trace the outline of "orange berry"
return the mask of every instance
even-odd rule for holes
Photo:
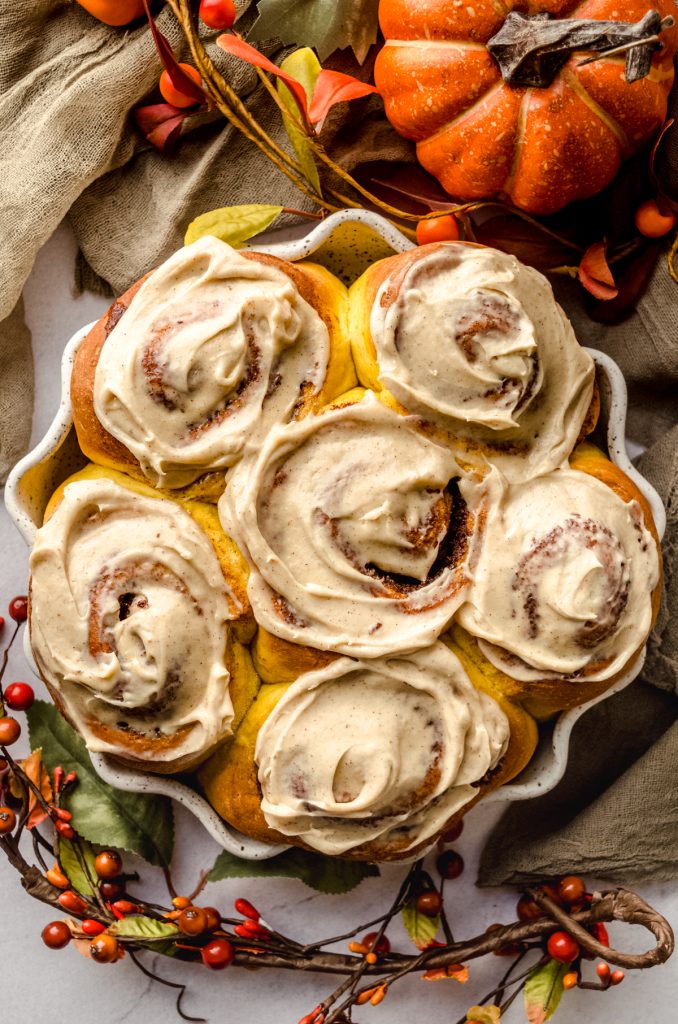
[[[456,218],[452,213],[442,216],[419,220],[416,229],[416,242],[421,245],[438,242],[459,240],[459,226]]]
[[[611,985],[618,985],[624,980],[625,976],[625,972],[621,969],[617,969],[611,972],[610,979]]]
[[[95,869],[99,878],[105,880],[111,880],[117,878],[120,874],[122,870],[122,860],[117,851],[111,850],[106,850],[98,854],[95,859]]]
[[[159,88],[161,93],[166,102],[178,107],[189,107],[196,104],[196,99],[184,93],[174,85],[166,69],[160,75]],[[194,67],[182,62],[179,66],[197,85],[200,85],[201,79],[200,73]]]
[[[577,973],[573,972],[569,972],[563,976],[563,986],[566,991],[573,988],[577,985],[578,977]]]
[[[69,889],[71,884],[68,878],[62,872],[56,863],[53,868],[47,871],[45,876],[48,882],[57,888],[62,889]]]
[[[673,229],[676,223],[676,215],[672,212],[665,213],[661,211],[655,199],[648,199],[639,206],[635,213],[635,224],[637,229],[642,235],[652,238],[658,238],[663,236]]]
[[[117,939],[108,933],[104,933],[97,936],[89,946],[89,951],[93,960],[102,964],[114,962],[118,959],[119,947]]]
[[[192,905],[191,901],[188,897],[182,896],[177,896],[172,899],[172,904],[174,908],[181,911],[187,908]]]

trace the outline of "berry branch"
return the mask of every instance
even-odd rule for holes
[[[674,936],[666,919],[635,893],[625,889],[589,894],[580,878],[572,876],[529,889],[518,901],[518,922],[492,926],[479,936],[456,942],[444,906],[445,884],[463,873],[463,860],[455,850],[443,849],[434,862],[440,882],[436,885],[423,859],[412,864],[386,912],[344,933],[303,945],[268,923],[247,899],[235,900],[235,917],[226,917],[215,907],[195,905],[209,878],[203,871],[191,896],[176,895],[169,872],[164,871],[172,905],[168,907],[126,894],[126,883],[139,877],[124,873],[121,853],[108,849],[98,852],[78,833],[77,820],[65,806],[77,775],[58,766],[49,778],[37,750],[25,761],[16,760],[9,751],[22,732],[18,720],[6,715],[0,718],[0,847],[29,895],[66,915],[46,925],[41,936],[49,948],[60,949],[75,941],[97,963],[113,963],[127,953],[142,973],[178,991],[177,1010],[182,1019],[191,1020],[180,1005],[186,986],[158,976],[138,959],[145,950],[221,971],[230,965],[320,973],[342,978],[338,986],[298,1024],[341,1024],[349,1019],[354,1007],[381,1003],[398,980],[415,973],[427,980],[468,977],[465,964],[488,954],[511,957],[512,963],[485,998],[497,1001],[491,1008],[499,1014],[544,971],[551,971],[550,990],[574,987],[603,991],[623,980],[624,972],[608,965],[641,970],[665,962],[674,951]],[[9,611],[16,624],[0,661],[0,700],[3,710],[28,710],[35,697],[27,683],[13,683],[3,691],[2,682],[10,649],[28,612],[24,598],[13,600]],[[644,953],[632,954],[611,948],[604,924],[613,921],[644,927],[655,937],[655,945]],[[393,951],[386,932],[396,916],[402,913],[415,922],[410,933],[420,948],[416,955]],[[582,977],[582,959],[605,958],[596,968],[597,981]],[[31,835],[36,864],[30,862],[19,847],[27,832]],[[443,836],[442,844],[454,842],[462,832],[460,823]],[[51,850],[57,859],[53,867],[48,868],[40,850]],[[38,828],[45,821],[54,827],[49,841]],[[349,939],[347,954],[327,948]],[[538,957],[527,970],[522,960],[531,952]],[[433,937],[440,925],[446,941],[440,942]],[[355,937],[376,925],[358,942]]]

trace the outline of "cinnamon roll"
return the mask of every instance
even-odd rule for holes
[[[382,860],[409,856],[429,844],[483,792],[507,779],[505,760],[514,772],[519,763],[508,754],[514,736],[502,703],[475,689],[458,658],[442,642],[412,654],[363,660],[342,657],[320,670],[307,673],[289,685],[263,686],[232,744],[215,754],[201,769],[200,782],[219,813],[242,831],[268,841],[286,840],[327,854]],[[524,736],[521,764],[534,750],[533,722]]]
[[[246,446],[256,445],[272,425],[320,407],[354,383],[355,379],[346,330],[346,287],[324,268],[309,264],[297,266],[264,254],[240,253],[210,235],[181,250],[125,294],[95,326],[78,350],[71,381],[75,424],[81,448],[92,461],[148,479],[155,486],[172,489],[191,487],[190,495],[216,500],[223,489],[223,472],[240,459]]]
[[[355,657],[375,657],[427,646],[439,636],[464,598],[468,586],[475,539],[481,528],[484,512],[480,504],[471,517],[457,487],[458,465],[451,451],[424,436],[411,421],[381,404],[372,393],[357,391],[323,413],[272,430],[258,455],[246,458],[233,470],[218,509],[224,530],[233,537],[250,564],[248,594],[258,625],[284,641]]]
[[[580,345],[546,278],[507,253],[466,243],[431,244],[384,260],[370,267],[350,289],[350,321],[354,357],[360,382],[376,391],[383,400],[420,417],[425,423],[445,432],[455,447],[467,460],[487,459],[500,467],[509,480],[528,479],[557,467],[568,457],[581,433],[594,398],[594,361]],[[596,408],[587,427],[594,426]]]
[[[45,523],[38,532],[30,562],[30,632],[35,660],[56,704],[84,738],[90,750],[111,753],[132,764],[160,772],[176,772],[195,766],[231,732],[255,695],[259,684],[246,648],[237,640],[233,625],[239,622],[241,640],[252,636],[239,591],[241,578],[232,574],[240,555],[220,531],[214,507],[194,502],[180,503],[159,497],[152,489],[117,473],[92,466],[63,483],[49,505]]]
[[[548,710],[549,701],[557,709],[579,704],[604,689],[627,668],[646,641],[656,613],[659,596],[660,553],[649,507],[635,485],[594,447],[584,444],[568,465],[529,482],[509,484],[495,468],[482,482],[465,479],[459,487],[471,510],[480,503],[487,512],[483,544],[476,562],[473,581],[457,617],[462,626],[479,640],[479,648],[491,664],[522,683],[530,706]]]

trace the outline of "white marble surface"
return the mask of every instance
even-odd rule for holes
[[[57,954],[44,948],[38,934],[53,912],[25,896],[3,858],[0,862],[0,885],[3,896],[0,920],[0,956],[4,979],[1,1019],[16,1024],[36,1024],[40,1021],[107,1024],[171,1024],[175,1019],[173,993],[145,979],[128,959],[112,967],[100,967],[80,957],[72,947]],[[26,290],[27,315],[33,332],[37,387],[33,439],[41,437],[55,410],[58,397],[58,365],[63,345],[77,327],[101,314],[107,302],[92,296],[72,298],[72,282],[75,245],[68,229],[63,225],[41,252]],[[293,1024],[332,989],[331,979],[293,974],[231,970],[213,975],[200,967],[169,965],[159,957],[153,959],[160,974],[188,983],[184,1010],[213,1022]],[[368,880],[346,898],[321,896],[294,880],[224,882],[209,886],[204,900],[228,911],[235,896],[243,895],[257,904],[269,920],[300,940],[336,933],[384,908],[394,893],[403,868],[386,868],[380,880]],[[628,976],[623,985],[604,994],[567,992],[556,1017],[560,1024],[635,1024],[639,1021],[674,1021],[678,986],[678,958],[664,967]],[[490,989],[506,961],[490,957],[471,966],[471,979],[464,989],[453,981],[427,985],[408,977],[381,1006],[356,1012],[356,1020],[408,1024],[417,1016],[434,1024],[451,1024]],[[481,807],[470,815],[458,847],[468,865],[462,879],[449,884],[448,904],[457,937],[476,935],[491,923],[514,920],[515,894],[508,890],[478,890],[474,885],[476,859],[488,830],[501,812],[501,806]],[[178,889],[191,890],[200,868],[210,866],[217,852],[216,845],[184,815],[177,815],[178,840],[174,872]],[[0,512],[0,538],[3,570],[0,600],[26,590],[27,562],[25,546],[2,508]],[[640,891],[678,927],[678,889],[674,884],[644,885]],[[612,936],[630,948],[642,948],[646,936],[612,927]],[[28,670],[17,649],[5,680],[27,678]],[[145,890],[163,891],[158,872],[141,865]],[[395,947],[406,951],[408,942],[399,925],[391,931]],[[525,1020],[518,1001],[505,1017],[509,1023]]]

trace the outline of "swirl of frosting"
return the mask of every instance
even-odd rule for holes
[[[102,347],[94,382],[94,408],[101,425],[135,455],[147,477],[156,485],[173,488],[188,484],[207,471],[229,467],[239,459],[246,444],[255,442],[273,423],[286,419],[303,396],[318,391],[324,379],[329,356],[328,328],[281,269],[243,256],[218,239],[208,235],[177,252],[145,281]]]
[[[505,714],[492,698],[474,689],[457,657],[443,644],[439,643],[408,656],[357,661],[344,657],[319,670],[303,675],[287,689],[258,733],[255,755],[262,794],[261,808],[268,825],[285,835],[301,838],[308,846],[327,854],[338,855],[377,840],[380,848],[406,851],[434,838],[458,810],[477,796],[480,781],[497,766],[508,744],[509,726]]]
[[[192,760],[211,749],[230,729],[233,714],[226,663],[230,596],[212,543],[191,516],[175,502],[138,495],[106,478],[67,484],[60,505],[38,533],[31,557],[31,640],[36,661],[59,702],[84,737],[90,749],[171,764],[181,758]]]
[[[258,456],[242,461],[235,469],[219,505],[220,518],[251,564],[248,593],[258,623],[283,639],[339,653],[370,657],[427,646],[440,635],[463,598],[468,579],[472,526],[455,484],[458,468],[452,452],[421,435],[411,420],[387,408],[369,391],[361,401],[273,429]]]
[[[471,450],[480,449],[511,478],[525,478],[556,467],[572,450],[591,402],[594,376],[593,360],[579,344],[545,277],[514,257],[494,249],[449,243],[413,258],[405,253],[379,288],[371,311],[370,328],[379,367],[379,380],[405,408],[468,442]]]
[[[466,480],[460,487],[471,509],[491,491],[482,550],[475,566],[474,580],[457,618],[468,631],[479,638],[484,653],[493,664],[515,678],[527,681],[548,678],[606,680],[622,669],[646,639],[652,623],[652,594],[659,577],[658,547],[644,523],[642,510],[637,501],[625,502],[610,487],[585,472],[564,467],[526,484],[508,485],[496,470],[481,484]]]

